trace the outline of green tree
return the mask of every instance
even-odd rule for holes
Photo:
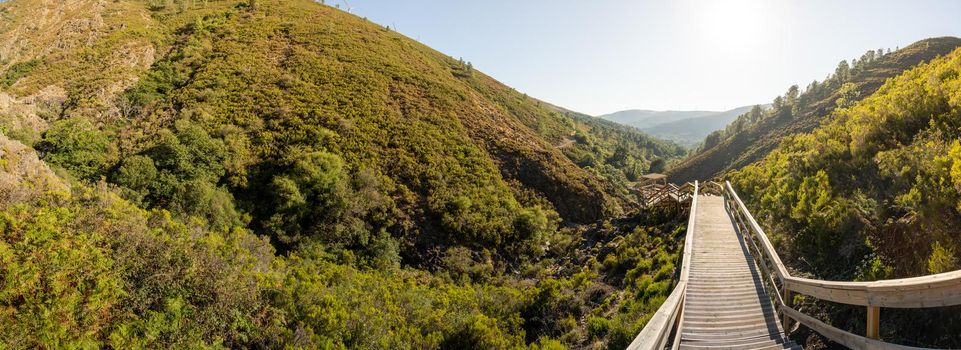
[[[649,173],[661,173],[665,171],[666,169],[666,161],[662,158],[655,158],[651,163],[649,169],[648,168]]]
[[[368,171],[361,171],[353,175],[349,173],[340,157],[329,152],[316,151],[292,155],[277,166],[283,171],[273,177],[267,190],[274,195],[268,216],[263,225],[276,237],[287,246],[295,246],[309,239],[337,246],[368,247],[374,234],[378,229],[374,226],[383,225],[386,218],[381,214],[388,205],[382,193],[378,176]]]
[[[843,83],[848,81],[850,77],[850,66],[846,60],[842,60],[838,65],[835,71],[834,77],[839,83]]]
[[[142,203],[149,194],[157,179],[158,175],[158,171],[152,158],[142,155],[135,155],[122,160],[117,170],[112,173],[112,181],[117,184],[124,186],[127,190],[127,197],[133,199],[138,203]]]
[[[44,134],[43,140],[37,147],[42,154],[45,161],[62,167],[78,178],[89,181],[97,181],[100,175],[105,174],[115,153],[113,146],[105,134],[100,131],[85,118],[81,117],[74,117],[54,122]]]
[[[934,274],[953,271],[958,268],[958,259],[953,248],[944,246],[938,240],[931,246],[931,253],[927,261],[927,268],[928,272]]]
[[[144,203],[151,207],[167,208],[182,217],[193,216],[204,219],[211,226],[223,230],[235,225],[243,225],[242,219],[233,203],[233,197],[227,189],[218,185],[226,173],[225,164],[228,154],[223,140],[213,137],[202,128],[186,119],[176,121],[173,130],[165,129],[160,132],[158,142],[141,153],[125,159],[111,175],[111,179],[124,188],[128,198]]]

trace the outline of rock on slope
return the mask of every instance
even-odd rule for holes
[[[15,140],[11,139],[0,133],[0,208],[33,200],[47,191],[68,191],[69,189],[47,166],[44,162],[40,160],[34,150]]]

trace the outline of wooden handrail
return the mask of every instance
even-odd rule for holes
[[[680,320],[680,316],[683,312],[683,307],[690,267],[690,263],[693,252],[694,226],[697,204],[697,198],[699,183],[694,181],[692,199],[682,259],[682,265],[679,280],[671,294],[662,304],[638,335],[627,348],[631,350],[663,350],[671,334],[677,327]],[[673,341],[677,345],[677,338]]]
[[[818,333],[836,342],[853,349],[901,350],[925,350],[925,348],[912,347],[889,343],[853,334],[829,325],[813,317],[809,316],[789,307],[784,307],[783,310],[788,316],[799,321]]]
[[[679,282],[669,297],[663,302],[661,306],[638,335],[626,349],[633,350],[663,350],[667,343],[670,334],[674,327],[681,312],[681,308],[686,288],[686,282]]]
[[[699,185],[697,181],[695,181],[694,188],[693,197],[691,205],[686,235],[683,255],[682,268],[680,278],[680,282],[687,282],[688,280],[691,261],[691,258],[693,254],[693,243],[695,232],[694,227],[697,205],[697,196],[699,189]]]
[[[955,271],[919,278],[911,278],[899,280],[886,280],[870,282],[847,282],[815,280],[790,276],[784,279],[785,288],[820,299],[847,304],[865,306],[873,306],[893,308],[922,308],[961,305],[961,271]]]
[[[693,189],[691,183],[686,183],[681,186],[680,187],[674,184],[664,184],[654,183],[641,186],[638,189],[641,195],[644,206],[652,206],[658,204],[666,199],[671,199],[672,201],[677,203],[684,202],[692,196],[688,193]]]
[[[788,272],[773,246],[761,227],[750,213],[731,185],[729,181],[725,181],[726,187],[728,193],[737,206],[743,216],[745,217],[750,229],[749,232],[757,233],[757,237],[761,242],[765,258],[769,259],[773,264],[779,279],[783,281],[784,277],[789,276]]]
[[[919,308],[961,305],[961,270],[933,275],[901,279],[866,282],[826,281],[791,276],[781,260],[766,234],[738,196],[729,181],[726,181],[726,191],[738,215],[746,221],[746,233],[759,242],[761,257],[774,266],[774,271],[781,283],[781,288],[786,298],[777,298],[776,303],[785,317],[799,322],[834,341],[854,349],[895,349],[899,350],[922,349],[878,341],[879,311],[881,307],[898,308]],[[846,304],[864,306],[868,309],[867,337],[861,336],[835,328],[815,318],[800,312],[792,308],[791,293],[798,293],[824,300]]]

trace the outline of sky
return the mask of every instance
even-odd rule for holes
[[[840,60],[857,58],[870,49],[895,49],[927,37],[961,36],[961,1],[885,1],[679,0],[648,1],[632,0],[482,0],[327,0],[327,4],[340,4],[341,8],[391,28],[449,55],[469,61],[477,69],[522,92],[557,105],[588,114],[599,115],[627,109],[678,110],[725,110],[747,105],[767,103],[794,84],[803,87],[832,73]]]

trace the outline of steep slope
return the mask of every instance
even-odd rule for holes
[[[961,268],[958,261],[961,219],[961,56],[961,48],[917,67],[889,80],[873,94],[847,107],[835,110],[823,125],[811,132],[786,137],[777,148],[760,161],[730,174],[752,209],[779,244],[785,260],[795,268],[828,280],[867,280],[908,277],[951,271]],[[961,318],[957,307],[927,309],[922,313],[890,310],[885,314],[886,330],[892,334],[884,339],[898,339],[894,334],[916,334],[914,346],[953,348],[960,346]],[[863,311],[827,307],[836,325],[852,330],[863,326]]]
[[[542,102],[559,113],[566,115],[574,121],[576,132],[563,140],[558,146],[566,156],[582,167],[598,172],[613,183],[621,195],[632,196],[626,189],[630,187],[630,183],[638,181],[643,174],[653,171],[660,172],[667,162],[678,159],[687,152],[681,146],[655,138],[633,127],[559,107]]]
[[[746,106],[722,112],[716,112],[700,116],[673,121],[642,128],[641,130],[653,136],[663,139],[674,141],[681,145],[689,148],[693,148],[703,141],[711,132],[724,129],[724,127],[734,121],[737,117],[746,113],[754,107],[752,106]]]
[[[33,201],[46,192],[65,192],[69,189],[38,157],[34,150],[17,141],[0,134],[0,206],[11,206],[18,203],[24,203]]]
[[[834,75],[822,83],[813,84],[801,95],[794,86],[784,97],[777,98],[771,111],[758,116],[744,116],[733,123],[726,132],[709,136],[705,143],[706,147],[671,169],[672,180],[682,182],[697,179],[708,179],[728,171],[738,169],[763,157],[778,145],[785,136],[810,131],[822,123],[825,117],[840,104],[845,105],[855,102],[877,90],[885,81],[918,64],[948,53],[961,45],[961,39],[947,37],[922,40],[890,54],[876,55],[872,52],[861,59],[861,63],[850,69],[846,60],[839,66]]]
[[[453,59],[375,24],[311,0],[263,0],[195,1],[12,0],[0,3],[0,169],[0,275],[8,282],[0,286],[0,348],[197,348],[546,349],[626,346],[670,291],[684,223],[682,210],[636,211],[626,186],[649,166],[680,156],[682,149],[629,128],[564,111],[525,96],[474,70],[469,63]]]
[[[9,1],[1,6],[10,20],[1,30],[9,98],[25,108],[9,127],[11,133],[37,145],[49,160],[80,179],[94,181],[102,176],[148,207],[160,207],[222,223],[251,218],[250,226],[270,233],[285,247],[308,237],[327,236],[339,245],[358,245],[370,238],[354,231],[382,231],[409,246],[405,255],[422,262],[433,246],[460,245],[503,247],[508,242],[526,241],[554,224],[553,211],[565,222],[589,223],[621,211],[628,202],[620,163],[610,164],[618,141],[588,149],[595,161],[574,163],[558,146],[578,132],[590,135],[590,128],[473,70],[469,63],[455,60],[363,19],[307,1],[278,3],[271,1],[144,2],[68,1]],[[80,119],[89,121],[91,133],[107,137],[97,164],[73,164],[56,155],[68,151],[54,140],[38,140],[51,121],[61,123],[57,131],[84,124]],[[676,147],[651,140],[649,148],[634,147],[626,151],[637,168],[645,168],[654,159],[680,156]],[[290,173],[293,164],[326,167],[327,173]],[[310,184],[327,175],[331,182],[319,189]],[[187,170],[198,161],[214,171]],[[527,217],[539,225],[518,231]],[[596,171],[608,163],[613,172]],[[155,174],[156,178],[138,178],[138,174]],[[190,198],[192,193],[204,193],[203,198]],[[186,157],[171,161],[170,154]]]

